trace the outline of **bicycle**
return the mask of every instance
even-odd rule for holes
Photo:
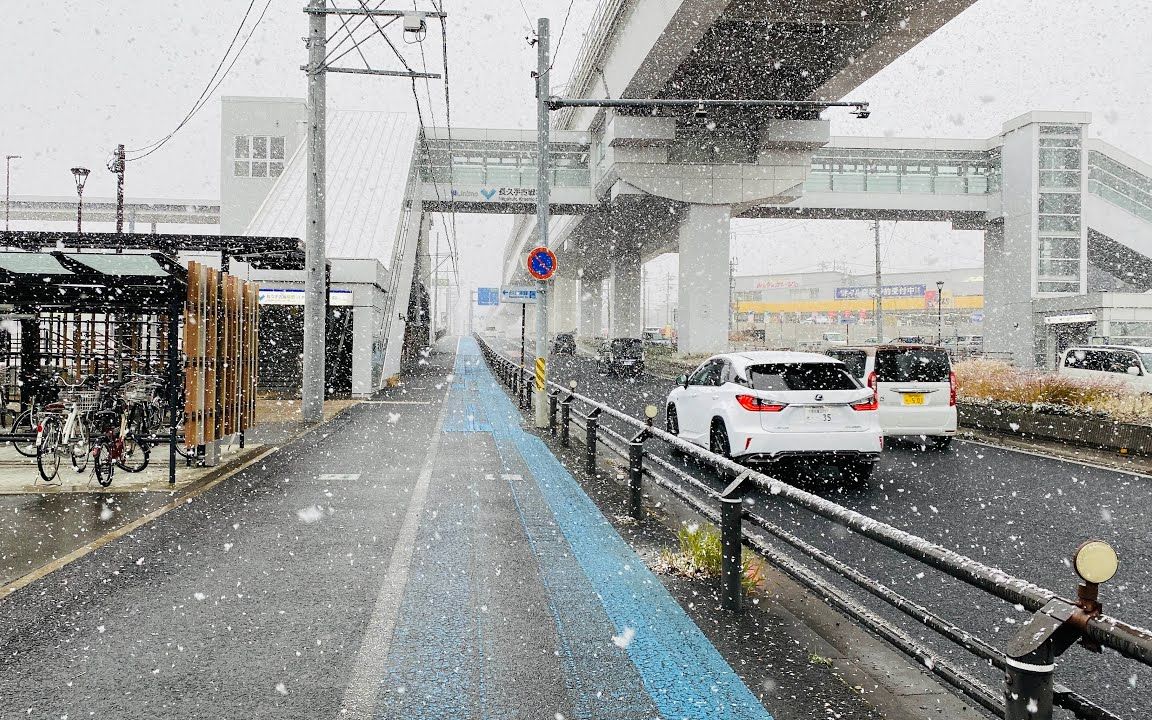
[[[38,470],[45,482],[51,483],[57,478],[62,454],[68,452],[73,468],[78,472],[83,472],[87,465],[90,444],[88,428],[85,416],[98,408],[100,394],[98,390],[78,390],[85,384],[71,385],[63,383],[71,392],[62,395],[60,400],[45,407],[43,416],[38,424],[37,448],[36,455]]]

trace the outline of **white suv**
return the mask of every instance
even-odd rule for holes
[[[857,482],[869,478],[883,445],[874,393],[855,380],[842,363],[817,353],[756,351],[712,356],[689,375],[681,377],[667,399],[667,430],[683,439],[744,463],[767,463],[785,460],[803,460],[839,466]]]
[[[828,351],[828,355],[844,363],[855,377],[875,391],[879,407],[879,420],[885,436],[923,436],[927,443],[938,449],[948,448],[957,431],[956,382],[947,351],[939,346],[893,344],[873,347],[836,348]]]

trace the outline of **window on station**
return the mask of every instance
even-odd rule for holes
[[[286,150],[284,136],[240,135],[234,137],[234,175],[238,177],[279,177],[283,172]]]

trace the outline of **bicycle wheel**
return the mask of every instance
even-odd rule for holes
[[[150,447],[147,441],[135,434],[130,434],[123,441],[123,447],[120,457],[116,459],[116,464],[125,471],[134,473],[144,470],[149,463],[150,455]]]
[[[97,482],[103,487],[107,487],[111,484],[114,471],[116,466],[112,458],[111,447],[111,442],[105,437],[101,436],[94,444],[94,449],[92,453],[93,458],[94,472]]]
[[[41,439],[36,455],[38,471],[45,482],[52,482],[57,476],[61,459],[60,437],[62,428],[59,420],[50,416],[43,421]]]
[[[93,451],[93,444],[90,440],[89,429],[85,421],[78,421],[76,434],[69,439],[68,450],[73,469],[78,473],[82,473],[86,470],[88,461]]]
[[[9,432],[11,435],[22,434],[28,434],[35,435],[37,431],[32,411],[28,410],[23,412],[18,416]],[[11,440],[12,444],[20,455],[31,458],[37,456],[37,441],[34,436],[32,439]]]

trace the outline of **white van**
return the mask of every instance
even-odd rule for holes
[[[1108,346],[1071,347],[1064,352],[1057,370],[1058,374],[1090,380],[1117,382],[1136,392],[1152,394],[1152,348],[1136,346]]]
[[[948,352],[939,346],[904,344],[887,344],[874,347],[850,347],[829,349],[825,354],[841,361],[861,382],[874,389],[879,403],[879,420],[885,436],[924,436],[934,448],[946,449],[957,432],[956,382]]]

